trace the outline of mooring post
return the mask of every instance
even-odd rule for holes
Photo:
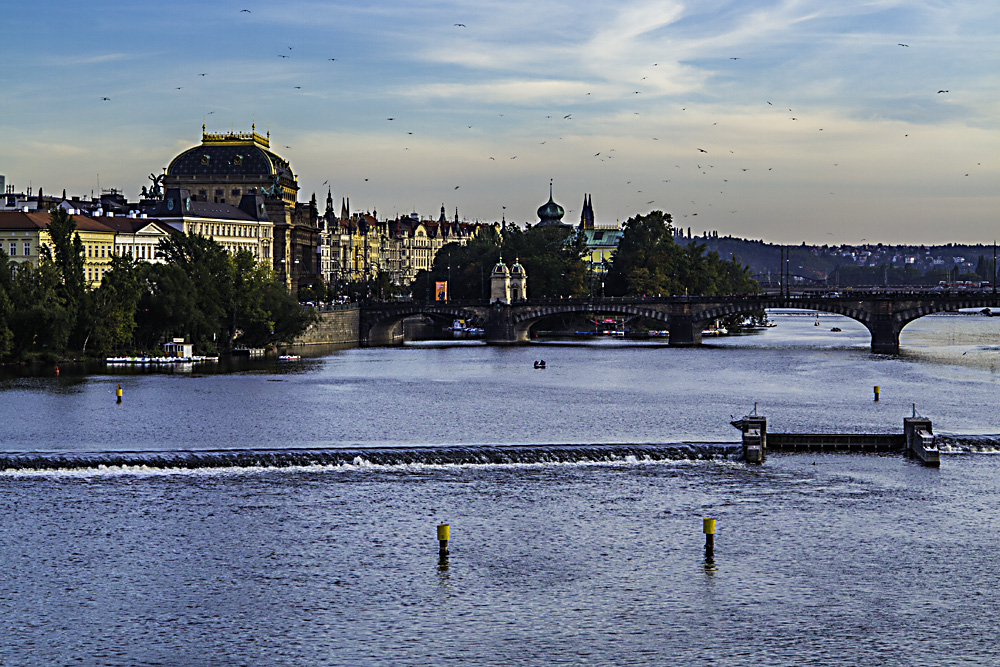
[[[703,531],[705,535],[705,557],[710,560],[714,559],[714,538],[716,523],[716,518],[703,518]]]
[[[873,390],[874,392],[874,402],[878,402],[880,397],[880,386],[875,385]]]
[[[923,417],[904,417],[904,434],[906,453],[919,459],[923,465],[930,467],[940,467],[940,453],[934,439],[931,420]]]
[[[450,528],[449,524],[437,524],[437,538],[439,542],[439,557],[444,558],[448,556],[449,552],[448,545],[450,537]]]
[[[743,451],[745,461],[749,463],[762,463],[766,454],[766,416],[757,415],[755,409],[755,414],[743,417],[741,424]]]

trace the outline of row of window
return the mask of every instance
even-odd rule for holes
[[[156,247],[151,245],[138,245],[136,246],[117,246],[116,250],[119,256],[125,255],[132,256],[134,251],[135,257],[139,259],[151,259],[155,258]]]
[[[9,245],[10,250],[8,256],[13,257],[17,256],[17,242],[11,241]],[[29,241],[25,241],[23,245],[23,256],[31,256],[31,244]]]
[[[232,225],[210,224],[197,223],[192,225],[194,233],[213,237],[218,236],[231,236],[255,238],[256,225]],[[260,228],[260,238],[267,238],[267,227]]]
[[[112,253],[112,245],[91,245],[89,244],[86,246],[87,258],[110,258]]]

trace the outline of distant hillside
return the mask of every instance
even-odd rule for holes
[[[674,239],[681,244],[693,242],[705,245],[707,250],[717,252],[722,259],[734,257],[741,263],[747,265],[759,280],[766,281],[769,273],[774,281],[781,272],[780,262],[783,248],[789,251],[789,272],[803,283],[854,284],[935,284],[940,280],[977,277],[982,280],[993,280],[994,248],[992,244],[966,245],[951,244],[930,246],[869,244],[830,246],[813,246],[804,244],[787,246],[735,237],[688,237],[679,235]]]

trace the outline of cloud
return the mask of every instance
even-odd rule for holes
[[[54,57],[50,58],[48,64],[51,66],[70,66],[100,64],[103,63],[137,59],[136,54],[120,53],[110,53],[86,55],[80,54],[74,54]]]

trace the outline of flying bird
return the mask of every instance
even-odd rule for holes
[[[898,46],[903,47],[907,47],[908,49],[909,45],[908,44],[900,43],[898,43]]]
[[[110,101],[111,98],[109,97],[101,97],[102,101]]]
[[[279,54],[279,57],[283,58],[287,58],[290,56],[283,54]]]
[[[700,148],[696,149],[700,152],[708,154],[707,153],[708,151],[704,149]]]
[[[937,92],[938,94],[942,93],[946,93],[951,92],[948,90],[938,90]]]
[[[243,9],[242,8],[241,13],[250,13],[252,12],[248,9]]]
[[[301,86],[294,86],[295,89],[301,89]]]
[[[454,26],[459,27],[467,27],[465,24],[461,23],[455,23]]]
[[[455,186],[454,188],[455,190],[459,189],[460,186]]]
[[[329,61],[335,61],[335,58],[328,58]]]
[[[733,60],[738,60],[742,58],[738,57],[731,57],[728,59]]]
[[[393,121],[394,119],[394,117],[388,117],[387,120],[389,121]]]
[[[570,119],[572,114],[568,114],[563,117],[565,119]]]
[[[200,73],[199,76],[203,76],[201,77],[207,76],[207,73]]]

